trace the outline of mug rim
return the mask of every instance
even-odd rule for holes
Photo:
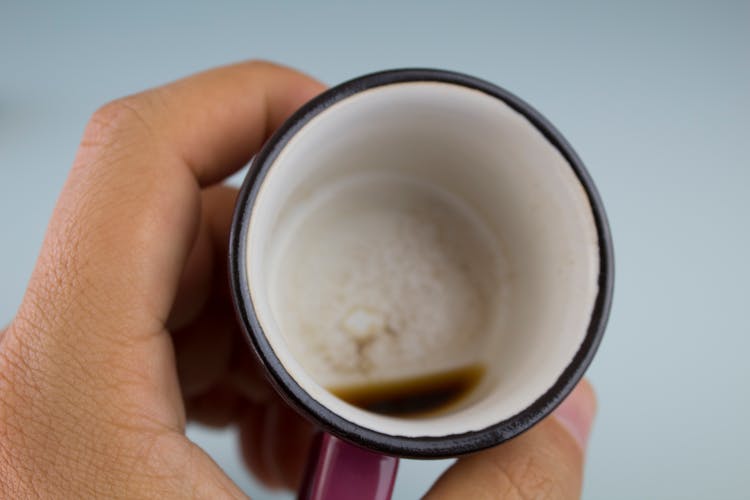
[[[588,368],[602,339],[611,308],[614,279],[614,256],[612,239],[604,207],[592,179],[577,154],[556,128],[528,103],[501,87],[470,75],[440,69],[407,68],[375,72],[345,82],[325,91],[308,102],[287,119],[266,142],[253,159],[238,195],[230,231],[229,254],[229,273],[231,292],[236,313],[250,346],[266,369],[269,380],[286,401],[328,432],[348,441],[386,454],[414,458],[446,458],[477,451],[497,445],[514,437],[528,429],[553,411],[573,389]],[[274,352],[257,317],[250,292],[246,263],[248,227],[261,184],[277,157],[299,130],[313,118],[338,102],[363,91],[394,84],[419,82],[446,83],[480,91],[503,102],[528,120],[562,155],[578,179],[588,198],[597,233],[599,249],[599,263],[598,290],[585,337],[578,350],[557,380],[546,392],[517,414],[482,429],[441,436],[403,436],[391,435],[367,428],[350,421],[330,410],[307,393],[284,367]]]

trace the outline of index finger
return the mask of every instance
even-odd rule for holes
[[[76,163],[85,162],[101,152],[101,146],[110,144],[113,139],[122,140],[123,135],[136,135],[161,144],[164,148],[163,152],[176,155],[192,172],[201,185],[213,183],[227,176],[245,164],[267,138],[292,112],[324,88],[322,84],[295,70],[264,61],[252,61],[209,70],[172,83],[114,101],[96,112],[85,133]]]
[[[267,137],[291,112],[323,89],[321,84],[294,70],[263,62],[248,62],[216,69],[110,103],[95,113],[86,130],[73,167],[54,212],[40,257],[19,316],[29,313],[37,324],[76,325],[75,332],[99,331],[134,332],[159,330],[167,319],[182,269],[199,224],[200,187],[219,181],[245,164]]]

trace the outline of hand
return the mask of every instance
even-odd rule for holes
[[[279,401],[267,385],[238,332],[230,302],[226,274],[228,229],[236,192],[217,183],[245,164],[268,136],[290,113],[324,88],[320,83],[289,69],[267,63],[251,62],[214,70],[110,103],[95,113],[85,131],[75,162],[54,212],[43,247],[19,312],[0,337],[0,498],[160,497],[243,497],[242,492],[202,450],[186,438],[184,430],[187,417],[214,425],[239,424],[244,458],[251,469],[265,484],[295,488],[299,483],[313,429]],[[572,498],[579,496],[584,438],[593,415],[593,394],[584,384],[564,406],[561,420],[550,419],[503,446],[458,460],[429,492],[435,497]]]

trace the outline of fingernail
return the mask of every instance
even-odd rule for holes
[[[582,380],[574,390],[553,413],[554,416],[578,443],[582,450],[586,450],[588,440],[596,411],[596,399],[592,386],[587,382]]]

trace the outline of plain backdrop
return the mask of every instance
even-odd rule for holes
[[[568,138],[588,166],[608,210],[616,247],[615,302],[607,334],[589,373],[598,391],[601,406],[589,448],[584,497],[588,499],[705,499],[746,498],[750,489],[750,362],[750,329],[748,318],[750,179],[750,7],[749,2],[525,2],[517,4],[490,2],[211,2],[11,2],[0,0],[0,320],[9,322],[20,302],[50,215],[88,117],[98,106],[111,99],[209,67],[248,58],[271,59],[303,69],[330,84],[379,69],[408,66],[429,66],[468,72],[504,86],[542,111]],[[232,431],[216,432],[193,426],[188,431],[254,498],[291,498],[263,491],[242,469]],[[417,498],[449,462],[403,461],[395,498]]]

